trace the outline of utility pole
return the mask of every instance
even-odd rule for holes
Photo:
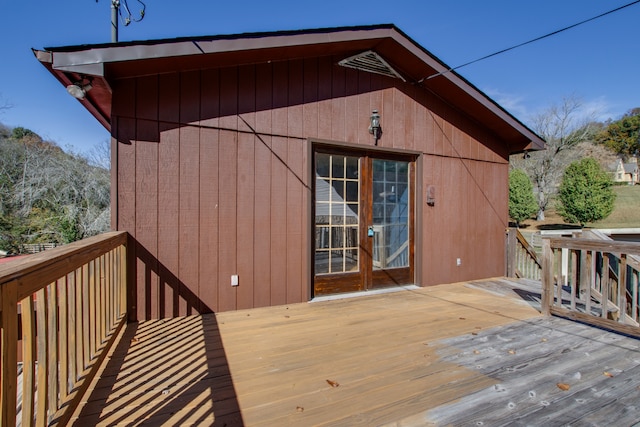
[[[111,39],[112,43],[118,43],[118,15],[120,4],[120,0],[111,0]]]

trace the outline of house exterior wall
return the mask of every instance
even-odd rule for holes
[[[157,75],[116,81],[113,87],[112,146],[114,155],[113,182],[117,199],[113,206],[113,228],[128,231],[134,238],[130,256],[136,259],[136,294],[130,296],[139,320],[211,311],[223,311],[307,301],[311,297],[312,201],[312,140],[373,147],[373,137],[367,132],[371,110],[378,109],[382,116],[383,135],[378,145],[381,149],[407,150],[418,153],[416,239],[416,283],[423,286],[503,275],[508,192],[508,147],[471,118],[463,116],[428,91],[397,80],[340,67],[336,57],[315,58]],[[426,206],[424,191],[429,186],[435,186],[435,206]],[[239,275],[239,287],[230,284],[232,274]]]

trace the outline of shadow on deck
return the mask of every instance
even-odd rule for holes
[[[228,364],[216,320],[214,315],[183,317],[129,324],[121,336],[118,344],[109,356],[108,361],[82,410],[76,425],[229,425],[242,425],[242,420]]]
[[[630,425],[640,420],[640,341],[559,318],[539,316],[539,289],[534,282],[492,279],[354,298],[128,324],[75,422],[79,425],[245,425],[249,426],[298,425],[502,425]]]

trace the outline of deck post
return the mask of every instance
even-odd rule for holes
[[[516,277],[516,272],[515,274],[516,266],[517,240],[517,229],[510,227],[507,230],[506,258],[506,268],[507,266],[506,276],[511,278]]]
[[[542,239],[542,281],[541,304],[541,311],[543,315],[550,316],[550,310],[553,297],[553,253],[549,239]]]

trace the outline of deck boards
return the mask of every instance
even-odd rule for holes
[[[144,322],[129,325],[109,359],[75,425],[245,425],[249,426],[298,425],[481,425],[567,425],[601,425],[609,420],[619,421],[618,425],[630,425],[640,420],[640,341],[557,318],[542,318],[536,308],[535,287],[529,283],[521,289],[504,278],[345,299]],[[571,385],[566,393],[555,386],[560,381]]]

